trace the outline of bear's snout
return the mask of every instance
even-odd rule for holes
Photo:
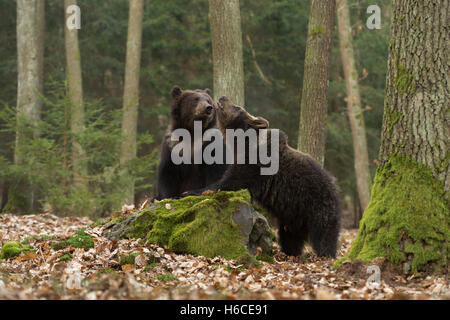
[[[207,113],[208,115],[212,113],[213,109],[213,106],[209,104],[209,106],[208,104],[205,108],[206,115]]]

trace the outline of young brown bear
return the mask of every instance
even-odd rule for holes
[[[283,252],[289,255],[301,255],[305,240],[309,241],[318,256],[335,257],[336,253],[339,232],[341,212],[338,189],[332,176],[328,173],[314,160],[308,155],[291,148],[287,143],[287,136],[279,130],[279,171],[273,175],[260,175],[261,164],[248,164],[248,156],[245,164],[231,164],[220,181],[203,189],[184,193],[186,194],[198,194],[206,190],[225,190],[234,191],[246,188],[250,193],[253,200],[279,221],[279,240]],[[218,115],[220,130],[241,128],[245,130],[249,128],[260,129],[269,123],[262,118],[251,116],[244,108],[235,105],[226,97],[220,97]],[[271,136],[275,133],[273,128],[268,133],[268,143],[270,147]],[[269,146],[266,150],[271,150]]]
[[[173,99],[173,103],[171,109],[171,122],[162,143],[160,162],[158,168],[158,174],[157,187],[158,193],[156,199],[162,199],[180,196],[183,191],[201,188],[219,180],[227,168],[225,164],[181,164],[177,165],[172,162],[171,154],[174,143],[171,139],[172,132],[176,129],[183,128],[188,130],[193,137],[194,135],[194,121],[202,121],[202,131],[217,127],[217,120],[216,111],[217,107],[210,96],[211,92],[209,89],[201,90],[183,90],[178,86],[174,86],[171,93]]]

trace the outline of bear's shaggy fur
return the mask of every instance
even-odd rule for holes
[[[260,175],[261,164],[231,164],[220,181],[203,189],[185,193],[185,194],[198,194],[206,190],[230,190],[248,189],[254,201],[278,220],[279,228],[279,242],[283,251],[288,255],[301,255],[305,240],[309,241],[318,256],[335,257],[337,248],[340,225],[341,209],[338,188],[334,181],[335,179],[308,155],[291,148],[287,143],[287,136],[279,130],[279,171],[273,175]],[[245,130],[249,128],[260,129],[264,127],[264,121],[268,127],[268,122],[261,118],[252,116],[241,107],[234,105],[227,97],[220,97],[218,115],[220,130],[241,128]],[[268,143],[270,151],[270,139],[273,128],[268,133]]]
[[[183,191],[201,188],[219,180],[227,168],[225,164],[185,164],[175,165],[171,159],[171,154],[173,143],[170,138],[174,129],[183,128],[189,130],[192,137],[194,134],[194,121],[202,121],[202,127],[204,131],[208,129],[217,127],[217,117],[216,113],[217,107],[210,96],[211,92],[209,89],[201,90],[183,90],[178,86],[174,86],[171,93],[172,94],[173,102],[171,109],[171,121],[161,146],[161,154],[158,168],[157,189],[158,193],[156,198],[158,200],[177,197],[181,195]]]

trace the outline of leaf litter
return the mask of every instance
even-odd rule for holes
[[[19,216],[8,214],[0,215],[0,247],[11,241],[25,242],[34,248],[34,252],[25,252],[16,257],[0,260],[0,299],[86,299],[90,300],[105,299],[323,299],[327,300],[344,299],[450,299],[450,288],[447,275],[404,274],[395,270],[384,259],[378,259],[372,263],[346,262],[337,270],[333,269],[335,259],[321,258],[314,255],[308,246],[301,257],[289,257],[280,252],[278,245],[274,244],[274,264],[260,261],[261,267],[246,268],[235,261],[220,257],[210,258],[175,253],[171,250],[157,245],[143,245],[140,239],[110,241],[102,236],[102,225],[94,223],[86,217],[58,217],[47,213],[34,215]],[[53,246],[54,242],[66,240],[81,229],[94,240],[94,248],[76,248],[72,245],[62,248]],[[341,230],[338,258],[346,254],[350,248],[358,230]],[[366,268],[372,264],[379,266],[381,272],[379,281],[373,282],[367,281],[371,275]]]

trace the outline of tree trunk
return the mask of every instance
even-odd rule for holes
[[[68,90],[71,103],[71,132],[73,137],[72,142],[72,157],[73,181],[75,185],[82,186],[86,184],[84,181],[87,174],[87,165],[85,161],[85,152],[79,142],[79,135],[83,133],[85,119],[84,115],[83,92],[82,85],[81,60],[78,41],[78,31],[76,28],[71,30],[64,24],[65,36],[66,66]],[[67,8],[72,5],[77,5],[77,0],[65,0],[64,4],[66,21],[70,14],[67,13]]]
[[[358,81],[358,74],[355,65],[354,53],[352,43],[352,33],[350,21],[349,10],[347,0],[337,0],[337,12],[338,28],[341,56],[346,85],[347,97],[347,106],[350,125],[352,134],[354,154],[354,163],[357,187],[361,207],[364,212],[370,200],[370,179],[368,153],[364,117],[362,112]]]
[[[129,19],[127,47],[123,107],[122,133],[124,137],[121,148],[120,164],[123,165],[136,157],[136,145],[137,127],[139,96],[139,82],[141,54],[142,32],[143,8],[143,0],[130,0]],[[130,181],[128,185],[124,186],[124,199],[125,203],[134,203],[134,181]]]
[[[42,102],[39,95],[42,93],[43,85],[43,41],[44,11],[44,0],[17,0],[17,34],[18,68],[17,119],[18,123],[16,135],[16,142],[14,159],[15,165],[21,165],[25,164],[26,154],[24,148],[30,143],[30,139],[36,138],[39,134],[37,126],[40,119]],[[19,210],[19,212],[31,212],[36,201],[35,196],[35,191],[30,177],[23,177],[21,181],[13,181],[8,201],[8,210]]]
[[[412,1],[394,1],[393,15],[388,64],[387,85],[382,132],[382,144],[380,150],[380,165],[375,176],[371,201],[362,218],[359,232],[348,257],[353,259],[357,258],[368,261],[378,257],[385,257],[391,261],[402,265],[405,271],[418,271],[445,270],[448,266],[450,230],[449,224],[449,165],[448,146],[449,140],[448,107],[450,103],[448,45],[450,38],[448,31],[450,6],[448,0],[416,0]]]
[[[227,95],[232,101],[238,105],[244,106],[245,102],[244,89],[244,74],[242,44],[241,19],[240,15],[239,0],[230,0],[226,1],[220,0],[209,0],[209,17],[212,40],[214,78],[214,99],[216,100],[223,95]]]
[[[326,133],[326,124],[328,104],[328,82],[331,42],[334,24],[335,4],[335,0],[312,0],[309,21],[307,42],[304,66],[304,73],[298,141],[298,150],[309,154],[323,165],[324,161],[324,156]]]

